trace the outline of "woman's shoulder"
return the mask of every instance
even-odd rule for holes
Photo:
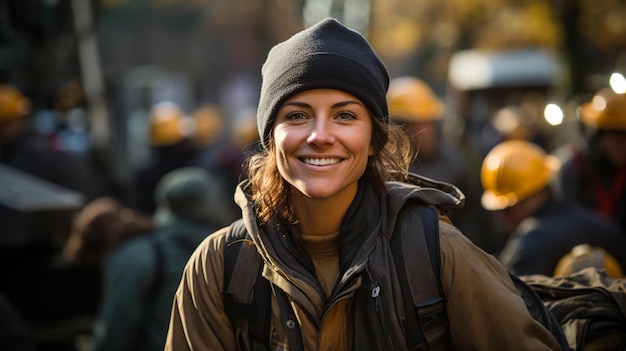
[[[440,241],[443,244],[448,245],[463,246],[471,244],[471,240],[461,232],[459,228],[455,226],[447,216],[439,215],[439,231]]]
[[[405,182],[395,181],[386,182],[386,192],[388,201],[393,211],[397,210],[402,207],[407,201],[412,200],[428,205],[432,205],[438,208],[448,211],[456,210],[461,208],[465,200],[465,195],[454,185],[447,183],[438,181],[414,174],[409,174],[409,178]]]
[[[226,235],[230,226],[226,226],[216,231],[207,236],[197,247],[191,255],[185,266],[185,272],[182,277],[189,281],[191,285],[198,284],[203,281],[212,281],[219,285],[221,284],[224,264],[224,250],[226,239]],[[217,287],[221,290],[221,285]]]
[[[497,266],[495,257],[485,252],[475,244],[470,239],[448,220],[444,218],[440,217],[439,224],[440,248],[442,255],[442,264],[447,265],[458,266],[454,269],[461,269],[471,268],[472,265],[476,264],[480,265],[485,264]]]
[[[229,230],[230,226],[223,227],[208,235],[202,241],[195,250],[194,255],[199,252],[210,254],[215,254],[223,251],[226,240],[226,236]]]

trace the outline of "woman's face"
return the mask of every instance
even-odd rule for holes
[[[353,96],[342,91],[331,89],[316,89],[306,91],[293,96],[280,107],[274,124],[273,135],[278,169],[283,178],[294,188],[308,198],[321,199],[335,198],[351,201],[357,189],[357,182],[364,172],[368,162],[368,156],[374,155],[374,149],[371,143],[372,135],[372,122],[368,110],[363,103]]]

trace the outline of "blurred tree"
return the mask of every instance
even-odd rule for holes
[[[583,36],[596,44],[601,49],[611,54],[617,53],[626,47],[626,2],[619,0],[577,0],[580,8],[579,17],[577,20],[578,29]]]
[[[372,23],[369,35],[374,46],[389,66],[392,75],[412,73],[419,74],[436,87],[442,84],[438,79],[445,79],[445,73],[433,71],[433,66],[441,70],[446,65],[434,63],[433,60],[445,60],[451,50],[478,48],[491,50],[536,47],[546,48],[557,51],[564,57],[569,68],[572,93],[578,93],[593,89],[586,81],[587,76],[602,71],[606,74],[612,69],[619,54],[626,50],[626,2],[618,0],[450,0],[435,2],[426,2],[418,0],[378,0],[373,2]]]
[[[597,76],[606,76],[617,68],[617,60],[620,55],[626,53],[626,3],[621,0],[579,0],[575,1],[559,0],[560,6],[565,15],[562,19],[568,30],[568,36],[566,48],[567,57],[571,65],[572,89],[573,93],[584,93],[581,98],[581,102],[588,98],[590,94],[607,85],[609,79],[600,79],[599,84],[591,78]]]

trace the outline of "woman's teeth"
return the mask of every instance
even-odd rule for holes
[[[338,163],[341,160],[338,158],[304,158],[303,161],[305,163],[317,166],[322,166],[334,164]]]

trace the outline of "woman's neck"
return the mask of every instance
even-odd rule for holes
[[[311,199],[296,191],[297,194],[292,195],[292,201],[298,222],[298,228],[302,234],[311,235],[328,235],[339,231],[341,224],[346,213],[356,194],[356,189],[347,196],[335,197],[320,199]]]

